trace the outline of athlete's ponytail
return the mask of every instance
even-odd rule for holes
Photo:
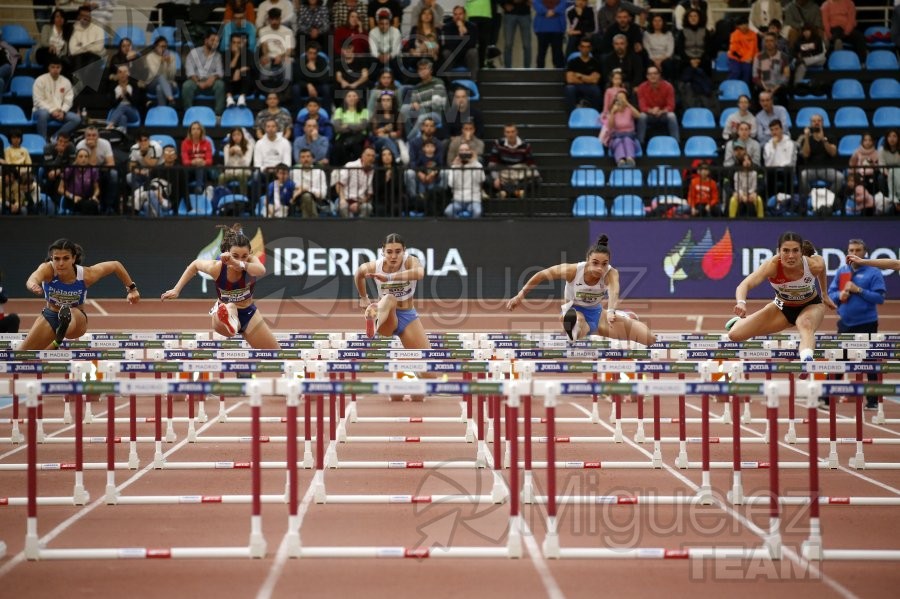
[[[251,248],[251,240],[243,233],[242,226],[238,223],[231,226],[221,225],[216,226],[224,231],[222,240],[220,246],[220,251],[224,253],[229,251],[233,246]]]

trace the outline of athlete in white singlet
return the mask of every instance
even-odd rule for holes
[[[644,345],[652,345],[655,341],[655,336],[645,324],[637,320],[635,315],[617,310],[619,303],[619,272],[610,265],[610,253],[607,235],[601,235],[596,244],[589,249],[585,262],[559,264],[540,271],[530,278],[519,293],[508,301],[507,310],[513,310],[520,304],[528,292],[545,281],[565,280],[564,302],[560,316],[564,329],[571,339],[576,340],[595,334],[615,339],[635,341]],[[605,319],[603,303],[604,299],[607,303]]]

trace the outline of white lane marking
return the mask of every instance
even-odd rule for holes
[[[95,299],[88,299],[88,303],[92,306],[98,311],[100,316],[110,316],[110,314],[105,310],[102,307]]]

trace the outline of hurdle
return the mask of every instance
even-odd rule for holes
[[[193,390],[185,385],[198,385],[194,383],[175,383],[159,380],[129,380],[118,382],[28,382],[23,384],[28,414],[28,430],[27,447],[29,468],[27,477],[28,495],[26,533],[24,555],[29,560],[116,559],[246,558],[263,558],[266,553],[266,543],[262,533],[260,487],[260,444],[252,443],[251,472],[252,488],[251,501],[250,535],[247,546],[225,547],[115,548],[84,548],[50,549],[42,547],[39,543],[38,530],[36,417],[39,395],[65,392],[78,395],[96,393],[111,396],[118,393],[129,395],[159,394],[174,387],[176,393]],[[250,396],[251,410],[259,416],[263,392],[271,392],[272,384],[261,381],[248,381],[244,383],[232,383],[234,392]],[[114,471],[111,467],[107,473],[106,498],[115,497]],[[259,438],[259,422],[253,425],[253,436]],[[108,426],[114,427],[113,419],[109,419]]]

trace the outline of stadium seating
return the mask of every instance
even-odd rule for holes
[[[823,116],[824,127],[830,127],[831,123],[827,111],[823,108],[816,106],[802,107],[797,113],[795,119],[796,126],[802,128],[809,126],[810,118],[816,114]]]
[[[235,106],[226,109],[223,113],[221,119],[221,126],[230,128],[235,127],[253,127],[255,120],[252,111],[245,107]]]
[[[32,125],[32,121],[26,117],[21,107],[14,105],[0,104],[0,123],[7,126],[18,127],[24,127]]]
[[[32,157],[43,157],[43,153],[45,144],[46,143],[44,139],[41,135],[34,133],[23,133],[22,147],[26,149]]]
[[[830,71],[860,71],[862,68],[858,55],[854,52],[849,50],[836,50],[829,56],[827,64]]]
[[[835,114],[834,125],[837,128],[865,128],[869,126],[868,118],[864,110],[857,106],[843,106],[837,110]]]
[[[684,155],[688,157],[696,157],[715,158],[718,154],[718,147],[715,140],[708,136],[692,136],[686,142],[684,148]]]
[[[568,126],[569,129],[591,129],[596,130],[601,127],[600,118],[600,114],[596,109],[588,107],[577,108],[569,115]]]
[[[643,178],[641,170],[634,168],[616,168],[611,171],[607,182],[607,186],[612,187],[641,187],[643,184]]]
[[[834,100],[849,101],[864,101],[866,96],[861,82],[855,79],[838,79],[832,84],[831,97]]]
[[[186,110],[182,119],[182,126],[189,127],[191,123],[197,121],[205,128],[216,127],[216,115],[212,108],[207,106],[191,106]]]
[[[751,96],[749,87],[743,80],[723,80],[719,86],[719,97],[720,101],[736,101],[742,95]]]
[[[178,144],[172,136],[164,134],[154,134],[150,136],[150,139],[159,143],[162,148],[164,148],[169,145],[174,146],[177,150]]]
[[[34,77],[21,75],[13,77],[5,94],[4,97],[32,98],[33,94]]]
[[[731,114],[738,111],[738,107],[729,107],[722,110],[719,116],[719,127],[724,128],[728,118]]]
[[[611,209],[611,216],[616,217],[644,217],[646,214],[643,201],[640,196],[629,194],[615,196]]]
[[[846,135],[841,138],[838,145],[838,155],[844,157],[850,157],[860,145],[862,136],[858,134],[852,134],[850,135]]]
[[[17,48],[30,48],[36,45],[36,42],[22,25],[16,24],[6,24],[1,27],[3,41],[4,41]]]
[[[595,195],[583,195],[577,197],[572,209],[572,215],[576,217],[603,217],[607,216],[607,211],[605,199]]]
[[[685,129],[696,129],[715,128],[716,124],[714,115],[709,109],[700,107],[693,107],[685,110],[682,117],[681,127]]]
[[[894,106],[880,106],[874,113],[872,121],[873,126],[881,128],[895,128],[900,127],[900,107]]]
[[[659,157],[664,158],[677,157],[681,156],[681,149],[678,141],[675,137],[658,135],[651,138],[647,143],[646,156],[651,157]],[[710,112],[710,117],[712,116]]]
[[[179,118],[177,113],[174,108],[166,106],[164,107],[156,106],[149,109],[146,115],[145,122],[145,127],[179,127]]]
[[[147,45],[147,37],[144,29],[135,25],[124,25],[119,27],[115,30],[112,43],[117,48],[123,38],[131,39],[132,45],[135,49],[141,49]]]
[[[605,156],[605,149],[597,136],[579,136],[574,139],[571,144],[569,153],[572,158],[599,158]]]
[[[175,35],[178,28],[171,26],[159,26],[154,29],[151,35],[151,46],[158,38],[162,37],[166,39],[170,47],[177,49],[182,46],[182,41]]]
[[[893,78],[880,78],[873,81],[869,90],[869,98],[872,100],[900,100],[900,81]]]
[[[895,71],[900,70],[900,66],[896,55],[893,51],[885,50],[874,50],[868,53],[866,60],[866,69],[870,71]]]
[[[141,127],[140,115],[138,114],[137,120],[129,120],[126,126],[130,128]],[[114,109],[110,109],[107,114],[106,121],[109,122],[112,115]]]
[[[680,170],[670,165],[660,165],[649,171],[647,177],[647,185],[652,188],[665,188],[670,189],[675,188],[680,189],[683,184]]]
[[[476,82],[469,79],[454,79],[450,84],[451,89],[460,87],[465,88],[468,92],[470,101],[475,102],[481,100],[479,89]]]
[[[605,183],[605,175],[603,170],[590,165],[583,165],[572,171],[570,183],[574,188],[594,188],[603,186]]]

